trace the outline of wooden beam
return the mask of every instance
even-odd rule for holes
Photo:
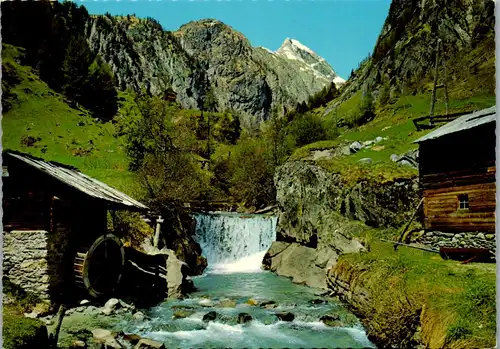
[[[432,117],[434,115],[434,111],[436,95],[436,90],[438,75],[439,54],[441,39],[437,39],[436,56],[434,74],[434,78],[433,89],[432,93],[430,111],[428,115]],[[429,120],[429,121],[432,126],[432,120]]]
[[[444,77],[444,83],[443,83],[445,91],[445,115],[448,115],[448,106],[449,100],[448,95],[447,80],[446,61],[444,60],[443,59]]]

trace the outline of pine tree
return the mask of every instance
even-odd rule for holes
[[[84,89],[87,81],[88,73],[88,69],[92,60],[90,50],[86,41],[82,36],[76,36],[69,43],[62,66],[62,74],[64,81],[62,88],[67,97],[74,101],[83,101]]]
[[[114,85],[112,72],[108,64],[98,55],[89,68],[88,78],[85,85],[85,94],[83,97],[84,105],[94,112],[95,115],[106,120],[112,119],[118,110],[117,96],[117,92]]]

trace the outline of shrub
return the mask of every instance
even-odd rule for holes
[[[298,147],[318,141],[327,139],[327,134],[326,129],[321,119],[316,115],[312,113],[308,113],[301,115],[297,115],[290,123],[287,128],[288,130],[288,134],[292,136],[296,143]]]

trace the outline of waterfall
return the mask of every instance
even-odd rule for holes
[[[214,273],[243,272],[255,272],[260,271],[262,259],[276,237],[276,226],[277,218],[274,216],[252,215],[246,215],[230,213],[212,213],[208,214],[195,214],[196,224],[196,229],[195,238],[202,248],[203,254],[207,259],[208,263],[208,271]]]

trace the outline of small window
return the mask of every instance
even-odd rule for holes
[[[465,210],[469,209],[469,199],[467,194],[463,194],[458,196],[458,209],[461,210]]]

